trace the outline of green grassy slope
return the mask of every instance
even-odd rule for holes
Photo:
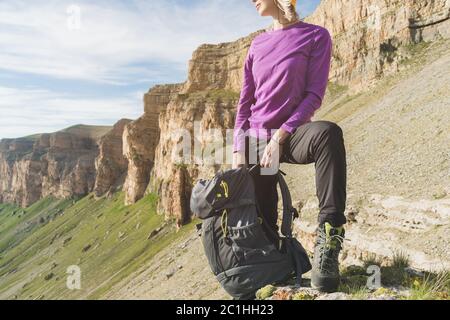
[[[13,248],[35,230],[49,222],[51,220],[55,218],[64,211],[64,209],[71,205],[72,200],[56,200],[51,198],[47,198],[26,209],[19,208],[13,205],[5,204],[0,205],[0,253],[2,253]]]
[[[98,126],[88,125],[78,124],[80,125],[75,125],[65,129],[64,129],[59,132],[64,132],[73,134],[79,136],[84,136],[89,137],[93,139],[97,139],[101,137],[111,130],[113,126]]]
[[[100,298],[113,285],[133,272],[171,242],[181,238],[193,228],[194,221],[177,232],[172,221],[164,222],[164,217],[156,214],[156,195],[149,195],[131,207],[123,205],[123,193],[117,193],[110,199],[104,198],[97,200],[91,195],[77,201],[46,198],[26,209],[22,209],[9,205],[0,205],[0,299],[69,299],[84,298],[93,299]],[[69,290],[66,285],[68,267],[74,265],[81,268],[81,290]],[[162,228],[155,236],[148,238],[152,231]]]

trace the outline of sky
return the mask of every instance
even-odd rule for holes
[[[121,118],[137,119],[143,112],[143,96],[153,85],[184,82],[187,78],[188,62],[194,50],[201,44],[233,41],[271,24],[271,17],[260,17],[250,0],[74,0],[70,1],[62,0],[0,0],[0,138],[11,138],[46,132],[53,132],[76,124],[101,125],[111,125]],[[298,0],[297,9],[301,17],[308,15],[316,8],[320,0]]]

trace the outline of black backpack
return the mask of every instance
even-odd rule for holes
[[[301,286],[301,276],[312,268],[306,252],[300,243],[292,235],[292,221],[299,216],[295,208],[293,208],[290,193],[280,170],[277,174],[283,201],[283,213],[281,229],[282,237],[272,229],[268,228],[257,202],[252,172],[259,164],[250,169],[246,166],[225,171],[221,170],[210,180],[199,179],[193,189],[190,200],[190,207],[195,216],[203,219],[203,223],[198,226],[205,252],[213,273],[226,291],[235,299],[254,299],[256,291],[266,285],[283,282],[296,276],[296,284]],[[278,241],[278,246],[268,239],[267,232],[272,232]]]

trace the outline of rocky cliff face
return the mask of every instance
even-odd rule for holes
[[[173,85],[163,85],[153,87],[144,97],[144,115],[127,125],[123,137],[123,152],[128,162],[128,170],[124,187],[126,204],[131,204],[142,198],[149,183],[150,179],[150,172],[153,167],[155,152],[160,136],[159,121],[159,116],[162,111],[177,93],[181,85],[175,84]]]
[[[128,166],[128,162],[123,153],[123,135],[125,126],[132,121],[127,119],[122,119],[114,125],[112,129],[99,140],[99,154],[95,161],[96,178],[94,188],[94,192],[96,196],[101,196],[106,193],[116,191],[123,183]]]
[[[424,41],[428,41],[450,37],[450,0],[390,0],[376,1],[354,0],[324,0],[313,14],[305,20],[326,27],[332,35],[334,43],[333,56],[333,64],[330,76],[331,81],[349,85],[357,89],[375,82],[380,76],[398,71],[398,66],[401,60],[405,58],[399,50],[403,46]]]
[[[121,148],[122,134],[124,126],[130,120],[121,120],[113,128],[92,126],[76,126],[58,132],[17,139],[5,139],[0,142],[0,202],[6,202],[15,203],[25,207],[46,196],[51,196],[62,198],[83,196],[95,189],[96,194],[100,195],[106,192],[114,185],[120,181],[120,176],[126,172],[127,163],[123,157]]]
[[[28,189],[37,189],[32,186],[29,186],[33,184],[32,175],[27,173],[33,165],[39,169],[40,169],[40,163],[33,162],[30,156],[27,157],[27,155],[33,147],[34,142],[32,139],[5,139],[0,142],[0,172],[1,176],[0,185],[0,198],[1,202],[15,202],[22,205],[27,205],[37,200],[40,190],[33,192],[27,192]],[[29,159],[24,159],[26,157]]]

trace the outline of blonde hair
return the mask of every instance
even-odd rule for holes
[[[277,6],[280,11],[281,11],[284,18],[290,23],[295,21],[300,20],[299,14],[297,12],[292,0],[273,0]],[[274,24],[272,21],[272,24],[265,30],[269,30],[269,31],[274,29]]]

